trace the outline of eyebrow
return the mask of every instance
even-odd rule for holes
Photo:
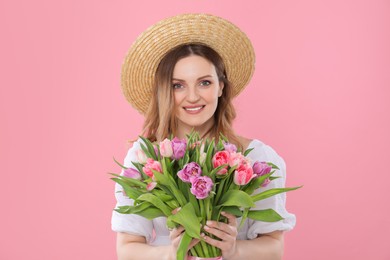
[[[206,75],[201,77],[200,77],[196,80],[201,80],[202,79],[212,77],[211,75]],[[185,80],[174,78],[171,79],[174,80],[184,82]]]

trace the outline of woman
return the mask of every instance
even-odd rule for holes
[[[250,80],[254,69],[254,54],[252,45],[246,35],[230,22],[215,16],[200,14],[185,14],[166,19],[151,27],[140,36],[130,49],[122,69],[122,84],[125,96],[136,109],[145,115],[144,136],[155,141],[160,141],[172,134],[182,139],[194,128],[203,138],[218,138],[220,131],[232,142],[243,149],[255,148],[248,156],[254,161],[260,160],[273,162],[281,168],[282,177],[271,182],[268,188],[283,187],[285,182],[285,165],[283,159],[270,147],[257,140],[252,140],[236,135],[231,125],[236,114],[231,99],[240,93]],[[237,220],[232,214],[224,214],[229,220],[227,224],[210,221],[204,228],[207,232],[216,236],[220,241],[207,236],[202,237],[206,242],[221,249],[223,259],[281,259],[283,251],[283,231],[293,229],[296,217],[285,210],[285,194],[280,194],[258,202],[256,208],[272,208],[285,218],[280,222],[270,223],[247,220],[242,228],[238,229]],[[166,218],[157,218],[151,221],[137,215],[123,215],[114,211],[112,221],[112,229],[117,232],[117,247],[118,259],[175,259],[177,248],[184,228],[178,228],[169,232],[166,226]],[[125,159],[125,166],[133,167],[131,161],[138,161],[137,154],[141,147],[138,140],[129,151]],[[121,192],[121,187],[116,185],[117,206],[131,204],[131,200],[124,197]],[[195,239],[191,246],[197,243]]]

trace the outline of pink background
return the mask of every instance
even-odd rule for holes
[[[111,210],[114,206],[113,183],[105,172],[118,170],[111,157],[123,160],[128,147],[126,140],[135,138],[141,129],[142,117],[127,104],[120,90],[120,67],[127,49],[139,33],[160,19],[183,12],[208,12],[227,18],[242,28],[252,40],[257,54],[256,72],[249,86],[236,101],[238,116],[235,127],[242,135],[260,139],[274,147],[288,164],[288,186],[304,184],[304,188],[288,194],[288,209],[297,215],[297,227],[286,235],[285,260],[366,259],[390,259],[389,239],[390,223],[389,155],[390,137],[390,3],[384,0],[314,1],[310,0],[286,1],[171,0],[161,1],[4,1],[0,3],[0,27],[1,37],[0,60],[0,169],[1,173],[0,259],[115,259],[115,235],[110,229]]]

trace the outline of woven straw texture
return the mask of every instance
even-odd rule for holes
[[[132,105],[136,109],[143,114],[147,111],[152,93],[155,73],[160,62],[166,53],[177,46],[190,43],[198,43],[206,45],[212,48],[220,54],[225,64],[227,76],[232,84],[234,97],[237,96],[245,87],[249,82],[254,71],[255,60],[255,56],[252,44],[248,38],[240,29],[230,22],[226,20],[216,16],[205,14],[184,14],[165,19],[150,27],[140,35],[130,48],[122,67],[121,82],[123,92],[126,98]]]

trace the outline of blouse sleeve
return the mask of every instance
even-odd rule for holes
[[[151,241],[153,232],[153,226],[152,221],[145,218],[141,216],[133,214],[123,214],[113,211],[112,215],[111,224],[112,230],[116,232],[123,232],[134,235],[144,236],[148,244]],[[134,201],[123,195],[123,189],[120,185],[116,183],[115,186],[116,208],[119,206],[133,205]],[[133,145],[128,151],[124,161],[124,167],[130,167],[135,168],[131,161],[137,161],[136,151],[140,149],[140,144],[137,140]]]
[[[288,212],[285,207],[286,201],[286,193],[282,193],[257,202],[255,209],[274,209],[277,213],[283,217],[283,220],[276,222],[265,222],[249,219],[249,228],[247,234],[248,239],[254,239],[260,234],[272,232],[277,230],[284,231],[289,231],[295,226],[296,220],[295,215]],[[272,181],[264,188],[259,188],[255,193],[255,194],[269,189],[285,187],[286,175],[286,166],[284,161],[270,146],[266,145],[259,141],[257,139],[251,143],[250,147],[254,148],[248,156],[253,160],[253,164],[256,161],[261,161],[272,162],[280,168],[273,176],[279,176],[281,177]]]

